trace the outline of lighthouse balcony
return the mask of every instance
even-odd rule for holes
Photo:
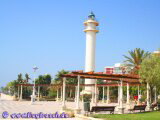
[[[84,30],[84,32],[90,31],[99,32],[99,28],[95,26],[86,26]]]
[[[88,20],[84,22],[85,27],[86,26],[90,23],[95,24],[97,27],[99,24],[97,21],[93,20]]]
[[[82,31],[86,32],[91,31],[95,32],[99,32],[99,30],[95,29],[86,29]]]

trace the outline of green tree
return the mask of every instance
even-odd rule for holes
[[[60,70],[62,71],[58,71],[58,72],[55,76],[53,83],[56,84],[62,84],[62,79],[61,75],[65,74],[69,74],[71,72],[64,70]],[[75,87],[67,87],[66,92],[67,90],[67,96],[71,97],[75,95]],[[77,78],[66,78],[66,84],[76,84],[77,86],[77,80],[78,82]],[[80,84],[84,83],[84,79],[81,79],[81,80]]]
[[[51,82],[52,78],[50,74],[47,74],[43,76],[44,82],[44,84],[51,84]]]
[[[2,85],[0,88],[0,92],[2,92],[3,94],[4,88]]]
[[[44,82],[43,75],[39,75],[37,79],[36,77],[35,83],[38,84],[44,84]]]
[[[51,84],[52,77],[50,76],[52,75],[47,74],[45,75],[39,75],[35,82],[37,83],[35,84]]]
[[[54,80],[55,81],[53,82],[58,84],[59,82],[59,84],[63,82],[62,81],[61,75],[65,74],[69,74],[70,72],[69,71],[61,70],[62,71],[58,71],[58,72],[55,76]],[[75,78],[67,78],[66,81],[67,84],[77,84],[77,81],[79,81]]]
[[[20,73],[19,75],[18,73],[18,77],[17,80],[12,80],[14,81],[8,82],[8,83],[5,87],[1,88],[1,90],[2,92],[7,94],[14,95],[18,96],[18,84],[20,84],[29,83],[27,81],[30,79],[28,74],[25,74],[25,79],[23,79],[23,75]],[[31,93],[31,89],[29,89],[25,86],[23,86],[23,98],[28,98],[29,97]],[[20,86],[19,87],[20,89]]]
[[[19,75],[18,73],[17,84],[24,84],[28,83],[29,84],[28,82],[30,78],[28,74],[26,72],[25,77],[25,79],[23,79],[23,75],[20,73]],[[23,86],[22,90],[23,88],[23,98],[29,98],[29,97],[31,93],[31,88],[30,90],[27,86]],[[18,89],[18,87],[16,88]],[[20,87],[20,86],[19,85],[19,87]],[[18,91],[19,90],[17,90],[17,91]]]
[[[18,83],[23,83],[23,77],[21,73],[19,75],[18,73],[18,78],[17,79]]]
[[[17,94],[18,90],[17,87],[18,81],[17,80],[13,80],[13,81],[7,83],[6,87],[5,88],[6,91],[4,92],[9,94],[12,95]]]
[[[150,57],[146,59],[142,62],[141,67],[139,71],[140,76],[141,78],[141,82],[144,83],[149,83],[150,87],[150,91],[152,92],[150,92],[153,98],[153,88],[156,86],[159,90],[160,88],[160,56],[152,55]]]
[[[29,74],[26,73],[25,76],[25,83],[28,83],[30,79]]]
[[[47,74],[45,75],[39,75],[35,82],[37,83],[35,84],[51,84],[52,77],[50,76],[52,75]],[[49,91],[49,87],[45,86],[44,86],[40,88],[40,94],[44,96],[47,96]]]
[[[135,72],[137,72],[137,71],[140,67],[140,65],[144,59],[146,59],[150,54],[148,51],[146,52],[143,50],[139,48],[135,48],[134,50],[128,51],[129,55],[129,56],[124,55],[124,56],[126,60],[124,61],[127,66],[133,67]]]
[[[62,80],[61,75],[66,74],[70,73],[68,72],[70,71],[60,70],[62,71],[58,71],[58,72],[55,76],[54,81],[53,79],[53,83],[58,84],[62,83]]]

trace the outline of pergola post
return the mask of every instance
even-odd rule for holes
[[[76,101],[77,97],[76,99],[77,93],[77,86],[75,86],[75,103]]]
[[[95,81],[95,106],[97,106],[97,78]]]
[[[105,87],[103,85],[103,96],[102,101],[104,104],[105,100],[104,97]]]
[[[140,101],[140,86],[138,84],[138,105]]]
[[[59,88],[57,88],[57,96],[56,100],[58,103],[59,99]]]
[[[65,97],[66,93],[65,95],[66,89],[65,91],[66,87],[66,77],[63,77],[63,99],[62,104],[63,102],[62,107],[63,111],[66,107],[65,102]]]
[[[61,102],[63,99],[63,87],[61,85]]]
[[[130,96],[129,87],[129,83],[127,83],[127,104],[131,103],[130,102]]]
[[[79,99],[80,95],[80,76],[78,74],[78,82],[77,89],[77,93],[76,106],[76,113],[78,113],[79,115],[80,111]]]
[[[40,86],[38,86],[38,102],[40,99]]]
[[[149,92],[150,86],[149,88],[149,83],[147,83],[147,109],[150,110],[150,98],[149,95],[150,97]]]
[[[82,93],[82,98],[81,102],[84,103],[84,97]],[[83,87],[82,86],[82,91],[84,91]]]
[[[120,88],[120,106],[122,109],[123,105],[123,83],[121,79]]]
[[[92,95],[91,102],[94,103],[95,101],[94,102],[95,94],[95,86],[91,86],[93,91],[92,90]]]
[[[123,102],[123,81],[121,79],[120,84],[120,103],[119,110],[119,114],[123,114],[124,113]]]
[[[23,86],[21,84],[21,88],[20,97],[19,101],[23,100],[22,99],[23,91]]]
[[[155,85],[155,101],[153,102],[157,103],[157,90]]]
[[[20,92],[19,93],[20,86],[18,86],[18,99],[20,99],[20,94],[19,96]]]
[[[111,87],[107,86],[107,104],[111,103],[110,102],[110,88]]]
[[[120,84],[118,84],[118,105],[120,105]]]

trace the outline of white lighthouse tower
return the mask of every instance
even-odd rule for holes
[[[90,72],[95,70],[95,56],[96,40],[96,34],[100,31],[96,29],[98,28],[96,27],[100,24],[95,20],[95,15],[91,12],[89,16],[88,15],[88,19],[84,22],[85,27],[84,31],[86,34],[86,49],[85,64],[85,72]],[[85,79],[85,84],[94,84],[95,82],[95,80],[93,79]],[[93,93],[93,90],[91,86],[86,86],[85,89],[87,91],[92,91]]]

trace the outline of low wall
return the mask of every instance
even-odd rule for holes
[[[7,95],[3,93],[0,93],[1,94],[0,97],[2,100],[15,100],[15,97],[13,96]]]

